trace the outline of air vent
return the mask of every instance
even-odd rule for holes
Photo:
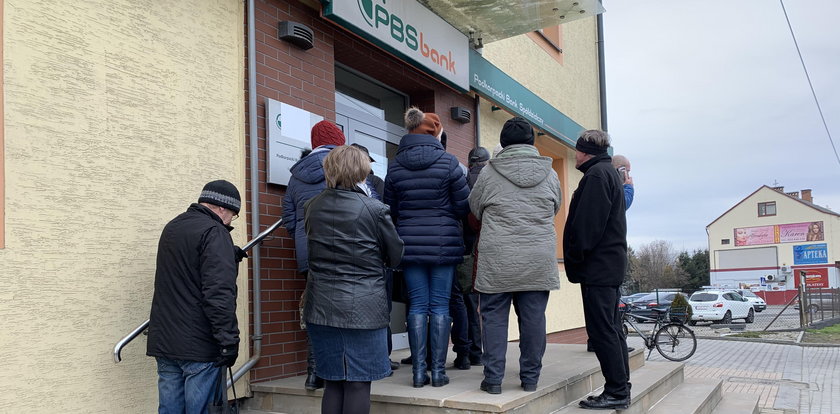
[[[451,118],[456,121],[462,123],[469,123],[471,120],[471,113],[468,109],[461,107],[451,107],[450,111],[451,113]]]
[[[311,49],[314,45],[314,35],[312,30],[308,27],[300,23],[289,21],[281,21],[279,24],[279,39],[287,41],[295,45],[304,50]]]

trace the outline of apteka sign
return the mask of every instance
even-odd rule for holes
[[[809,264],[817,264],[828,263],[828,251],[826,242],[821,244],[799,245],[793,247],[794,257],[794,265]]]

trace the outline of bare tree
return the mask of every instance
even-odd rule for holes
[[[631,259],[632,263],[628,275],[632,282],[637,286],[639,291],[651,291],[655,289],[670,288],[678,288],[686,284],[689,275],[679,265],[677,260],[678,254],[674,249],[670,242],[659,240],[641,246]]]

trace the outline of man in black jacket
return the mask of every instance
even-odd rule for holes
[[[620,296],[619,288],[623,281],[626,270],[627,260],[625,201],[622,181],[607,152],[611,142],[604,131],[590,130],[582,133],[576,144],[576,168],[585,173],[573,195],[563,235],[564,263],[568,279],[573,283],[580,283],[581,287],[587,333],[593,346],[606,381],[603,394],[579,402],[583,408],[604,409],[626,409],[630,403],[630,391],[627,346],[622,333],[618,303]]]
[[[159,413],[183,413],[204,412],[213,395],[220,368],[226,369],[234,364],[238,356],[239,332],[235,313],[237,291],[236,280],[238,269],[236,251],[229,232],[234,228],[229,225],[238,215],[241,203],[240,194],[234,185],[224,180],[216,180],[205,185],[197,202],[165,226],[159,241],[155,279],[155,287],[151,311],[147,347],[147,355],[156,357],[158,367]]]

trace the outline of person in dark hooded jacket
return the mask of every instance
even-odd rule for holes
[[[304,204],[309,200],[320,193],[326,188],[326,184],[323,168],[323,160],[333,148],[345,144],[345,137],[339,128],[331,122],[324,120],[315,124],[311,131],[311,142],[313,149],[291,167],[291,177],[282,202],[282,214],[283,224],[295,241],[295,254],[299,272],[306,274],[309,269],[307,240],[304,223]],[[323,381],[315,375],[315,361],[310,340],[308,340],[307,375],[305,386],[307,390],[314,390],[323,387]]]
[[[397,230],[405,245],[402,265],[409,296],[408,334],[412,355],[425,355],[428,341],[431,355],[432,386],[443,386],[449,382],[444,369],[451,325],[449,314],[449,303],[455,266],[463,260],[464,246],[460,223],[469,211],[468,201],[469,191],[465,176],[456,157],[446,153],[439,139],[443,129],[438,116],[432,113],[424,113],[416,108],[410,108],[405,115],[407,134],[401,139],[395,159],[390,162],[385,181],[385,201],[390,207]],[[422,387],[429,382],[425,358],[413,358],[413,387]]]
[[[218,180],[205,185],[196,203],[168,223],[162,232],[158,246],[153,298],[148,331],[147,354],[156,358],[158,372],[159,408],[160,413],[181,412],[204,412],[213,395],[220,368],[225,369],[233,365],[237,358],[240,339],[236,313],[237,250],[230,237],[231,223],[240,211],[241,201],[239,192],[231,182]]]

